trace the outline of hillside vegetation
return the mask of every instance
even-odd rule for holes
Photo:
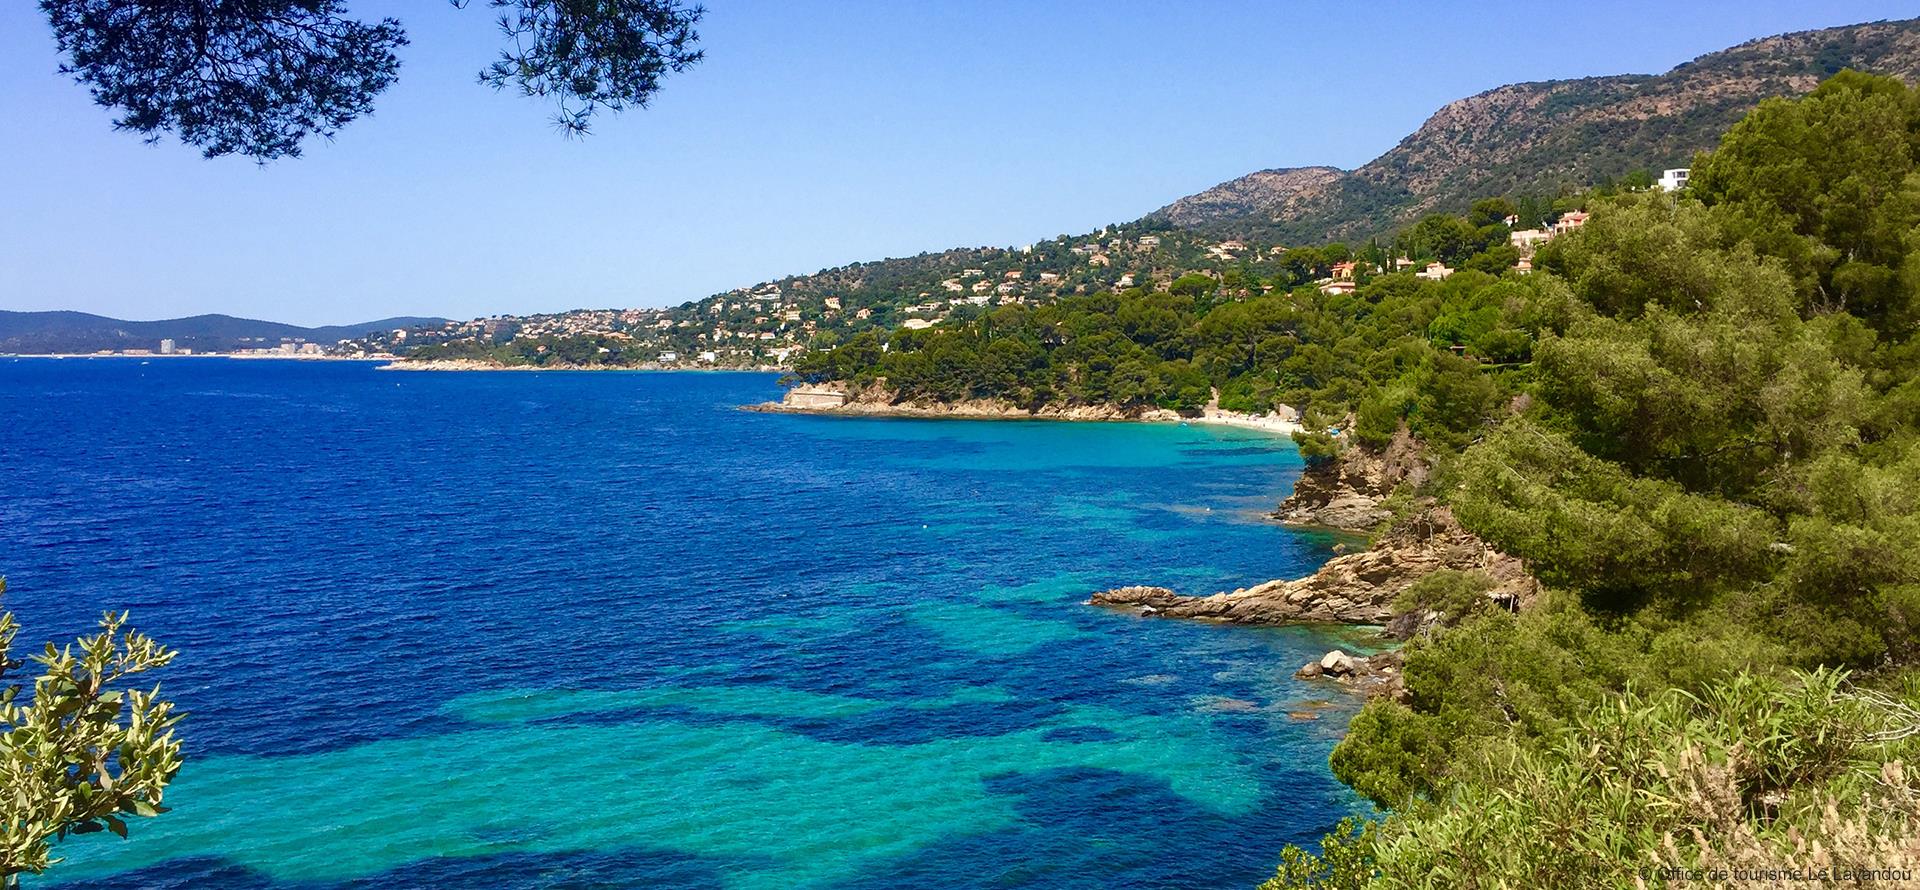
[[[1334,773],[1385,810],[1382,818],[1334,833],[1318,853],[1290,849],[1272,886],[1435,887],[1750,885],[1734,869],[1796,869],[1757,885],[1902,886],[1920,859],[1920,439],[1920,93],[1897,80],[1844,71],[1799,100],[1768,99],[1728,130],[1680,194],[1643,190],[1592,196],[1590,221],[1540,247],[1533,275],[1512,267],[1498,200],[1475,205],[1474,219],[1432,216],[1401,234],[1399,245],[1464,267],[1444,281],[1381,273],[1344,295],[1316,286],[1233,292],[1201,277],[1032,309],[1016,307],[879,343],[851,342],[801,365],[805,376],[872,381],[936,397],[987,393],[1014,400],[1108,399],[1190,406],[1207,387],[1250,409],[1282,400],[1304,408],[1315,430],[1300,437],[1311,460],[1331,460],[1411,431],[1435,460],[1435,473],[1394,501],[1443,504],[1493,548],[1523,559],[1547,592],[1518,613],[1477,596],[1470,572],[1417,588],[1402,608],[1435,610],[1439,624],[1404,648],[1406,694],[1370,701],[1332,757]],[[1849,870],[1907,868],[1906,878]]]
[[[997,307],[1043,305],[1067,297],[1141,284],[1163,286],[1182,273],[1201,272],[1225,281],[1265,280],[1284,266],[1266,244],[1220,241],[1161,225],[1134,224],[1078,236],[1062,236],[1017,248],[977,247],[846,265],[763,283],[665,309],[585,310],[538,316],[502,316],[411,331],[403,341],[386,334],[351,344],[354,351],[402,353],[419,359],[474,359],[516,366],[618,367],[660,363],[671,352],[674,362],[727,367],[785,365],[804,350],[828,348],[870,330],[881,336],[894,329],[976,317]]]
[[[1004,306],[1036,307],[1142,284],[1159,291],[1185,273],[1205,273],[1232,291],[1276,279],[1282,248],[1344,242],[1356,252],[1431,213],[1465,214],[1474,199],[1498,194],[1513,198],[1523,227],[1537,225],[1593,187],[1644,184],[1647,172],[1682,165],[1764,97],[1800,95],[1843,66],[1904,77],[1920,76],[1920,20],[1870,24],[1770,37],[1702,57],[1663,75],[1624,75],[1506,86],[1448,105],[1392,150],[1354,172],[1318,167],[1260,171],[1179,201],[1137,222],[1015,247],[970,247],[849,264],[760,283],[669,308],[576,311],[423,325],[401,339],[383,330],[339,350],[539,367],[625,367],[674,364],[725,367],[791,366],[806,351],[829,348],[870,330],[879,339],[902,326],[969,319]]]
[[[1509,194],[1555,194],[1688,164],[1694,153],[1711,147],[1723,131],[1765,98],[1799,96],[1843,68],[1911,79],[1920,74],[1920,20],[1867,24],[1774,36],[1706,55],[1659,75],[1623,75],[1507,85],[1446,105],[1391,150],[1350,173],[1324,167],[1260,171],[1175,202],[1147,217],[1219,237],[1253,238],[1287,244],[1363,239],[1390,231],[1430,212],[1461,212],[1478,196]]]

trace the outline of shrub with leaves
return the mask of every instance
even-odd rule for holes
[[[1737,868],[1796,869],[1812,878],[1794,886],[1899,886],[1901,881],[1845,880],[1843,869],[1911,870],[1920,862],[1920,690],[1914,682],[1893,692],[1852,687],[1843,671],[1817,671],[1780,677],[1744,673],[1695,695],[1678,690],[1613,697],[1544,745],[1499,736],[1456,758],[1454,776],[1432,800],[1410,799],[1393,817],[1365,827],[1343,822],[1316,855],[1292,847],[1265,890],[1293,887],[1454,888],[1668,886],[1680,875],[1708,875]]]
[[[172,732],[182,715],[154,688],[133,688],[134,677],[168,665],[176,653],[127,625],[127,614],[104,614],[97,632],[58,649],[51,644],[26,661],[10,657],[19,626],[11,613],[0,612],[0,721],[0,857],[0,875],[10,884],[22,873],[40,873],[53,864],[51,845],[69,835],[108,831],[126,837],[129,817],[150,817],[166,811],[162,793],[182,765],[181,745]],[[28,689],[20,680],[18,672],[30,662],[39,668]]]

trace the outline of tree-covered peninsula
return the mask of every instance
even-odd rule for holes
[[[1166,287],[1069,297],[1047,306],[1011,306],[923,330],[863,334],[800,359],[797,376],[921,399],[995,398],[1027,406],[1078,402],[1191,409],[1218,392],[1222,406],[1254,411],[1292,405],[1308,420],[1302,447],[1322,471],[1410,440],[1428,467],[1386,498],[1383,530],[1437,507],[1538,578],[1541,594],[1521,604],[1482,595],[1490,581],[1470,571],[1436,571],[1392,604],[1418,628],[1403,649],[1404,683],[1368,703],[1331,759],[1337,775],[1381,808],[1374,818],[1346,823],[1315,853],[1291,848],[1270,887],[1652,886],[1805,880],[1820,886],[1892,886],[1920,865],[1920,403],[1920,92],[1896,80],[1843,71],[1803,99],[1765,101],[1695,162],[1689,188],[1591,195],[1583,226],[1564,226],[1520,264],[1511,202],[1483,201],[1471,217],[1429,217],[1388,245],[1335,249],[1320,284],[1183,276]],[[1417,270],[1442,262],[1453,274],[1399,272],[1403,252]]]

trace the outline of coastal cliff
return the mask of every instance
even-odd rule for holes
[[[1424,449],[1403,424],[1385,449],[1371,449],[1359,446],[1348,447],[1337,459],[1308,464],[1291,492],[1281,503],[1272,517],[1288,524],[1311,525],[1367,532],[1393,517],[1381,504],[1400,484],[1407,483],[1416,488],[1428,479],[1432,468]]]
[[[1484,573],[1494,581],[1487,598],[1515,608],[1535,600],[1540,587],[1519,559],[1500,552],[1460,526],[1447,506],[1431,505],[1391,527],[1368,551],[1335,557],[1310,576],[1294,580],[1279,579],[1247,588],[1200,597],[1182,595],[1163,587],[1129,586],[1094,593],[1089,604],[1138,609],[1142,614],[1258,625],[1309,623],[1385,625],[1395,617],[1394,599],[1420,579],[1444,569]]]

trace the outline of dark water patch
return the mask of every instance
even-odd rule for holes
[[[664,890],[705,890],[726,885],[729,864],[663,851],[642,849],[607,853],[513,853],[428,859],[373,876],[340,882],[279,882],[259,873],[212,857],[175,860],[121,874],[109,880],[64,882],[58,886],[75,890],[123,890],[132,886],[148,890],[369,890],[391,888],[540,888],[544,890],[608,890],[646,887]]]
[[[1108,728],[1097,726],[1068,726],[1048,730],[1044,737],[1049,742],[1086,742],[1111,741],[1118,738],[1117,734]]]

